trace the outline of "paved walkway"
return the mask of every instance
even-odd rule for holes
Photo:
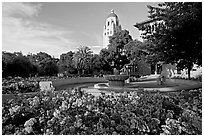
[[[189,80],[185,80],[173,79],[167,79],[166,83],[163,85],[158,85],[158,87],[144,87],[144,90],[149,90],[147,91],[154,90],[158,90],[162,92],[174,91],[185,90],[193,89],[197,88],[201,88],[202,86],[202,82],[197,82]]]
[[[133,82],[128,85],[128,86],[121,88],[114,87],[98,88],[98,89],[91,87],[85,88],[81,88],[84,90],[89,93],[96,95],[100,94],[101,91],[108,91],[107,93],[109,93],[109,91],[118,91],[118,92],[123,91],[134,91],[142,88],[143,89],[148,91],[152,91],[169,92],[173,92],[183,90],[187,90],[199,88],[202,88],[202,82],[195,81],[191,80],[175,79],[167,79],[164,85],[158,85],[156,81],[156,78],[159,76],[157,75],[151,75],[147,77],[143,77],[141,82]]]
[[[83,85],[81,82],[79,85],[76,85],[80,87],[83,86],[82,90],[84,90],[89,93],[91,93],[95,95],[100,95],[101,90],[105,91],[113,91],[113,90],[117,92],[126,91],[134,91],[139,89],[142,88],[145,90],[149,91],[158,90],[161,92],[173,92],[181,90],[186,90],[198,88],[202,88],[202,82],[194,81],[190,80],[174,79],[167,79],[165,85],[157,85],[156,78],[159,76],[157,75],[149,75],[151,76],[140,78],[143,80],[140,82],[133,82],[128,86],[130,87],[119,88],[115,88],[109,87],[105,90],[102,88],[103,89],[98,89],[91,87],[87,88],[86,86],[91,84],[90,83],[92,82],[93,83],[96,82],[97,81],[93,80],[94,82],[91,81],[91,82],[88,84]],[[2,100],[3,102],[7,100],[5,99],[10,99],[14,98],[14,96],[13,94],[10,94],[6,95],[2,95]],[[99,82],[104,82],[103,78],[102,80],[101,78]],[[29,94],[36,94],[34,93],[26,93]],[[111,92],[107,92],[108,94]]]
[[[152,79],[148,81],[136,82],[132,83],[133,86],[132,86],[134,89],[134,85],[139,88],[144,88],[144,90],[148,90],[148,91],[153,90],[166,91],[164,92],[169,91],[173,91],[184,90],[182,89],[186,90],[198,88],[201,88],[202,86],[202,82],[195,81],[191,80],[173,79],[167,79],[164,85],[158,85],[155,79]]]

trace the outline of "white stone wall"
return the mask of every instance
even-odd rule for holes
[[[106,48],[109,43],[109,37],[121,30],[121,25],[120,27],[118,18],[114,17],[110,17],[106,19],[105,25],[103,31],[103,48]]]

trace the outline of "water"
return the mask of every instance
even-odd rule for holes
[[[76,84],[68,84],[66,85],[54,86],[55,88],[55,90],[63,90],[71,88],[80,87],[85,87],[83,86],[87,87],[91,87],[92,85],[92,88],[94,84],[97,84],[95,83],[80,83]]]

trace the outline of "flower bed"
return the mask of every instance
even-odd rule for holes
[[[87,135],[91,134],[96,135],[126,135],[161,134],[202,134],[202,130],[201,126],[202,122],[202,97],[201,95],[202,89],[183,91],[179,93],[164,94],[158,93],[153,94],[146,92],[138,95],[137,92],[123,93],[108,95],[103,94],[98,97],[73,89],[68,90],[64,90],[57,92],[47,91],[38,93],[37,95],[25,95],[21,94],[14,99],[3,104],[2,111],[2,134],[13,134],[20,135],[25,134],[48,135],[52,134],[57,135],[64,135],[68,134],[75,135]]]
[[[33,79],[25,79],[21,78],[17,79],[13,78],[15,79],[8,80],[4,79],[2,83],[2,94],[16,94],[21,93],[36,92],[40,90],[39,87],[37,80]]]
[[[2,94],[14,94],[23,93],[36,92],[40,91],[39,82],[42,81],[52,81],[54,87],[58,87],[57,88],[64,85],[84,83],[92,83],[99,82],[103,82],[107,81],[103,78],[85,77],[69,78],[63,77],[65,78],[49,77],[41,77],[25,78],[15,77],[17,78],[3,79],[2,84]]]

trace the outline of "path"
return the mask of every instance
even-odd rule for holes
[[[100,94],[99,92],[103,91],[109,94],[110,92],[108,91],[119,91],[117,92],[124,91],[134,91],[141,88],[148,91],[152,91],[169,92],[174,92],[182,90],[187,90],[199,88],[202,88],[202,82],[190,80],[174,79],[167,79],[165,84],[163,85],[158,85],[156,81],[156,78],[159,76],[157,75],[151,75],[146,77],[140,78],[143,80],[140,82],[133,82],[131,83],[127,86],[123,88],[112,87],[100,88],[97,89],[92,87],[86,88],[81,88],[84,90],[89,93],[91,93],[95,95],[99,95]]]

